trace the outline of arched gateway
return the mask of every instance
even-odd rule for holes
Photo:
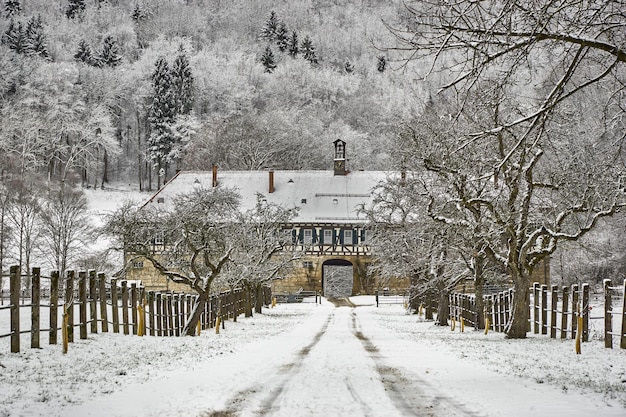
[[[323,272],[322,270],[323,282],[322,287],[324,296],[330,298],[337,298],[348,297],[353,294],[354,280],[354,268],[351,262],[341,259],[332,259],[323,263]]]

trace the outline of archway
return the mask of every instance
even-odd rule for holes
[[[324,296],[330,298],[337,298],[348,297],[352,295],[354,277],[353,266],[351,262],[340,259],[334,259],[323,262],[323,288]]]

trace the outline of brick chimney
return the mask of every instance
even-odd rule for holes
[[[274,190],[274,171],[275,170],[271,169],[269,171],[269,188],[268,192],[273,194]]]
[[[212,187],[217,187],[218,183],[217,178],[218,169],[217,165],[213,165],[212,168]]]

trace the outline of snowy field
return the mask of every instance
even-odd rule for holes
[[[415,315],[409,315],[399,306],[374,307],[374,297],[351,297],[357,308],[335,307],[325,300],[321,306],[312,303],[280,304],[275,309],[264,309],[264,314],[226,323],[226,330],[205,332],[198,337],[166,338],[97,334],[71,344],[68,355],[62,354],[60,345],[33,350],[25,346],[20,354],[9,354],[9,339],[0,339],[0,416],[315,416],[319,415],[362,416],[619,416],[626,416],[626,350],[604,348],[598,339],[582,345],[582,355],[575,355],[573,340],[560,341],[532,335],[526,340],[508,341],[500,334],[439,328]],[[30,345],[26,334],[22,345]]]

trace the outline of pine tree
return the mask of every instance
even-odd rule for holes
[[[24,45],[23,49],[25,54],[30,55],[38,55],[46,59],[50,58],[47,46],[47,42],[43,27],[43,25],[40,14],[36,17],[31,17],[27,23],[24,35]]]
[[[354,69],[353,65],[349,62],[351,61],[346,61],[344,67],[345,72],[348,74],[349,74],[353,73]]]
[[[73,19],[80,16],[84,11],[86,6],[85,4],[85,0],[69,0],[68,7],[67,5],[66,12],[66,16],[71,19]]]
[[[293,58],[297,57],[300,51],[298,36],[297,32],[293,30],[291,38],[289,40],[288,52]]]
[[[9,48],[17,53],[23,53],[24,35],[24,30],[21,22],[15,23],[14,20],[11,20],[7,29],[3,34],[1,39],[2,43],[8,46]]]
[[[131,15],[132,20],[136,23],[138,23],[142,20],[143,20],[148,16],[146,12],[140,8],[139,4],[136,4],[132,14]]]
[[[383,72],[385,71],[386,67],[386,60],[385,56],[381,56],[383,55],[377,57],[377,70],[382,73]]]
[[[175,101],[172,92],[172,80],[169,65],[164,57],[160,57],[155,64],[155,69],[152,75],[152,82],[154,93],[152,102],[148,118],[152,129],[148,142],[150,156],[156,169],[166,175],[169,156],[174,146],[170,128],[175,120]]]
[[[191,112],[194,98],[193,91],[193,86],[194,78],[190,67],[189,60],[184,51],[182,44],[179,49],[179,53],[174,62],[171,73],[172,83],[172,88],[176,114],[188,114]]]
[[[276,66],[274,55],[270,46],[268,45],[264,53],[261,58],[261,62],[265,68],[265,72],[270,73],[271,73],[275,70]]]
[[[98,55],[98,61],[104,66],[114,67],[118,66],[121,62],[122,57],[119,52],[119,48],[114,38],[110,35],[105,38],[103,43],[103,47],[101,51]]]
[[[288,32],[286,24],[281,22],[277,30],[276,35],[276,42],[278,47],[281,52],[285,52],[288,49],[289,45],[289,41]]]
[[[318,60],[317,55],[315,49],[309,36],[307,35],[303,41],[302,40],[301,50],[304,58],[312,64],[318,64]]]
[[[5,16],[8,18],[12,18],[19,14],[21,11],[21,4],[19,0],[5,0],[4,4]]]
[[[270,15],[269,15],[266,23],[262,30],[261,35],[262,38],[267,40],[271,42],[272,41],[276,40],[276,37],[279,26],[279,22],[275,12],[271,11]]]
[[[75,60],[91,65],[98,66],[95,59],[91,48],[87,41],[83,39],[80,40],[76,53],[73,56]]]

